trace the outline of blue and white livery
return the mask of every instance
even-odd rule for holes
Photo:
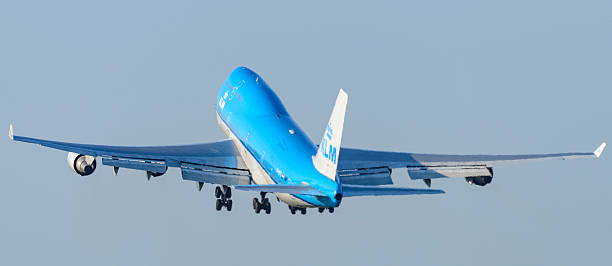
[[[46,140],[13,135],[13,126],[8,127],[10,140],[33,143],[68,152],[68,162],[71,169],[81,176],[87,176],[95,171],[99,159],[103,165],[112,166],[115,175],[121,167],[145,171],[148,179],[165,174],[169,166],[180,168],[183,179],[197,182],[200,191],[205,183],[215,184],[216,208],[219,212],[224,206],[229,212],[232,208],[231,188],[260,192],[260,197],[253,198],[253,209],[257,212],[271,213],[271,204],[266,194],[271,193],[289,206],[292,215],[297,212],[306,213],[307,208],[318,208],[319,212],[334,211],[346,197],[363,196],[441,194],[443,190],[395,187],[391,178],[392,169],[405,168],[412,180],[422,179],[429,188],[433,178],[463,177],[468,183],[483,186],[493,181],[493,165],[507,162],[549,159],[563,159],[599,157],[605,148],[605,141],[593,152],[520,155],[454,155],[424,154],[376,151],[341,147],[344,121],[348,102],[348,95],[344,90],[340,90],[320,143],[316,146],[290,116],[278,97],[260,76],[246,67],[237,67],[222,84],[216,100],[217,122],[228,139],[215,142],[189,145],[134,147],[80,144]]]

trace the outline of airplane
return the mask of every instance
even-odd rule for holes
[[[320,144],[316,145],[290,116],[279,98],[261,77],[249,68],[240,66],[234,69],[222,85],[217,95],[216,115],[219,126],[228,139],[200,144],[173,146],[112,146],[70,143],[13,135],[13,125],[9,125],[9,136],[11,140],[36,144],[68,152],[67,160],[70,168],[80,176],[90,176],[96,169],[98,156],[103,165],[112,166],[114,175],[122,168],[145,171],[148,180],[165,174],[169,166],[179,168],[183,179],[197,182],[199,192],[205,183],[216,185],[214,191],[217,211],[232,209],[232,189],[259,192],[259,197],[252,198],[254,213],[271,213],[271,204],[266,195],[271,192],[278,200],[288,205],[291,214],[306,214],[307,208],[317,208],[321,214],[326,210],[331,214],[347,197],[435,194],[443,194],[443,190],[429,188],[433,179],[448,178],[464,178],[469,184],[484,186],[492,182],[494,166],[503,163],[554,159],[599,158],[606,145],[605,141],[592,152],[581,152],[546,154],[500,155],[454,155],[393,152],[340,147],[349,94],[340,89],[328,123],[325,128]],[[410,179],[423,181],[428,189],[393,187],[392,170],[406,168]]]

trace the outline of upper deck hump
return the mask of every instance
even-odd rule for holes
[[[217,110],[219,114],[223,116],[229,113],[246,115],[251,116],[278,115],[288,115],[286,109],[280,99],[262,78],[252,70],[243,66],[234,69],[222,85],[217,98]]]

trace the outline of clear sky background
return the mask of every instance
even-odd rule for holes
[[[234,67],[244,64],[259,73],[278,94],[294,118],[317,143],[321,137],[339,88],[350,93],[343,145],[394,151],[449,153],[526,153],[591,151],[603,140],[612,141],[612,14],[611,1],[415,1],[359,3],[355,1],[265,1],[4,1],[0,2],[0,121],[7,127],[13,121],[18,135],[88,143],[123,145],[164,145],[213,141],[224,138],[215,121],[215,95],[225,79]],[[254,215],[250,201],[257,193],[235,192],[233,212],[216,212],[211,184],[198,194],[195,183],[182,180],[176,168],[148,183],[143,172],[122,169],[115,178],[110,167],[101,166],[88,178],[79,177],[68,168],[65,152],[0,140],[2,172],[0,187],[0,265],[212,265],[216,264],[271,265],[605,265],[610,262],[612,169],[610,149],[598,160],[553,161],[497,166],[493,183],[486,187],[469,186],[463,179],[434,180],[433,187],[447,190],[445,195],[367,198],[347,198],[333,215],[310,210],[307,216],[291,216],[286,205],[274,202],[271,215]],[[422,182],[410,181],[404,169],[394,171],[394,180],[402,186],[425,187]]]

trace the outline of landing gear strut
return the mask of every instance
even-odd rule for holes
[[[257,198],[253,198],[253,208],[255,211],[255,213],[259,214],[261,210],[264,210],[266,214],[270,214],[271,212],[271,205],[269,199],[265,197],[266,193],[267,192],[260,192],[261,200],[260,200]]]
[[[216,203],[216,210],[219,211],[225,206],[227,210],[227,211],[231,211],[232,207],[231,192],[231,188],[228,186],[224,185],[221,187],[217,186],[215,189],[215,197],[217,198]]]

